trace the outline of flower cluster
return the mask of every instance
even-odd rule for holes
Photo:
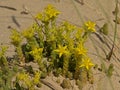
[[[49,21],[49,20],[53,20],[61,13],[51,5],[48,5],[45,9],[43,13],[38,13],[36,16],[37,19],[40,20],[45,23]]]
[[[29,52],[34,58],[36,60],[34,61],[41,60],[42,56],[43,48],[34,48],[33,50]]]
[[[55,9],[52,5],[48,5],[45,9],[44,14],[45,12],[46,16],[49,16],[47,17],[51,19],[56,17],[61,13],[59,11]]]
[[[40,71],[36,71],[33,77],[31,77],[29,73],[24,73],[26,72],[22,73],[18,73],[16,78],[18,83],[19,84],[20,84],[24,87],[30,90],[34,90],[34,86],[40,83],[40,79],[41,73]]]
[[[21,34],[16,30],[12,30],[12,32],[11,37],[10,37],[12,41],[11,42],[13,45],[18,46],[21,42],[22,41]]]
[[[31,78],[30,77],[28,73],[19,73],[16,78],[17,78],[18,83],[20,83],[21,81],[22,85],[22,86],[27,87],[28,87],[28,88],[32,86]]]
[[[22,31],[23,36],[28,39],[32,39],[30,38],[34,37],[34,29],[32,29],[31,27],[27,29]]]
[[[51,5],[48,5],[44,10],[42,13],[38,13],[35,17],[36,17],[36,23],[34,23],[31,27],[26,30],[22,31],[22,33],[16,32],[18,31],[13,31],[13,33],[11,37],[12,41],[12,42],[15,46],[21,42],[21,36],[26,39],[26,43],[23,49],[18,49],[18,52],[23,50],[24,51],[23,54],[25,57],[25,59],[29,59],[26,61],[31,61],[31,58],[36,63],[39,65],[40,72],[35,72],[32,78],[29,74],[23,73],[19,73],[17,77],[19,81],[21,81],[27,85],[27,87],[32,87],[35,83],[35,85],[39,83],[41,75],[46,76],[44,75],[48,75],[48,73],[52,71],[56,71],[56,73],[58,73],[57,70],[61,70],[63,76],[67,76],[68,73],[71,74],[72,78],[76,79],[85,78],[85,80],[89,80],[88,79],[87,75],[91,69],[94,65],[88,57],[87,52],[88,51],[85,47],[85,43],[89,36],[91,34],[95,32],[95,26],[96,24],[94,22],[90,21],[84,23],[83,27],[78,27],[68,22],[67,21],[62,23],[59,25],[56,24],[56,19],[60,12]],[[43,58],[47,58],[47,60],[43,60]]]
[[[87,51],[84,47],[82,43],[79,43],[78,47],[75,48],[75,54],[81,55],[85,55],[84,56],[87,54]]]
[[[41,72],[40,71],[36,71],[34,76],[33,81],[34,84],[38,84],[40,81]]]

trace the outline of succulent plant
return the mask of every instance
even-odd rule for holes
[[[70,89],[72,86],[69,79],[64,79],[62,83],[61,84],[62,88],[66,89]]]

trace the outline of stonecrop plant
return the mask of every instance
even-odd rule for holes
[[[39,71],[36,71],[34,72],[34,76],[32,77],[29,75],[29,73],[25,73],[24,71],[23,73],[18,73],[16,78],[16,83],[18,83],[16,85],[21,85],[21,86],[19,86],[19,87],[21,87],[21,88],[17,88],[18,90],[20,89],[20,90],[24,88],[24,89],[35,90],[35,87],[36,85],[40,85],[40,75],[42,74]],[[18,87],[18,86],[17,86]]]
[[[47,74],[51,72],[56,71],[53,73],[58,73],[59,70],[62,70],[60,74],[57,76],[62,75],[65,77],[69,77],[69,73],[72,77],[70,78],[78,80],[82,83],[86,83],[82,85],[81,88],[89,81],[89,75],[93,74],[92,73],[91,69],[94,65],[94,64],[89,56],[88,57],[87,51],[88,51],[85,46],[85,42],[86,42],[88,37],[93,33],[96,32],[95,27],[96,24],[94,22],[90,21],[85,22],[83,26],[82,27],[78,27],[74,25],[73,25],[67,21],[62,22],[61,24],[57,24],[57,20],[56,22],[58,16],[61,12],[56,9],[53,5],[48,5],[44,10],[43,12],[38,13],[35,17],[35,21],[30,27],[25,30],[21,31],[23,32],[18,32],[17,30],[13,30],[12,34],[11,35],[11,43],[15,46],[18,56],[23,57],[25,58],[24,63],[27,63],[31,61],[38,63],[39,67],[40,74],[36,72],[32,80],[30,80],[30,75],[25,73],[19,73],[17,77],[17,80],[19,84],[21,80],[27,87],[28,89],[33,88],[33,85],[35,85],[39,83],[40,76],[41,76],[46,73]],[[25,43],[21,45],[22,40],[26,40],[26,42]],[[44,58],[47,58],[47,60],[44,60]],[[33,82],[34,82],[34,84],[30,84]]]

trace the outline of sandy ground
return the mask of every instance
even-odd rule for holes
[[[59,0],[0,0],[0,43],[2,43],[5,45],[9,45],[9,49],[7,54],[8,56],[12,56],[14,53],[13,45],[12,47],[10,44],[10,38],[9,40],[10,32],[10,27],[18,29],[19,31],[24,29],[28,26],[32,24],[33,20],[30,14],[21,14],[22,11],[24,11],[23,6],[27,7],[33,15],[34,15],[39,12],[41,12],[45,6],[49,4],[53,4],[57,9],[61,11],[61,13],[58,19],[58,23],[60,23],[62,21],[68,21],[78,26],[82,26],[81,25],[84,21],[91,20],[97,23],[97,24],[100,28],[105,22],[109,23],[109,30],[111,38],[113,37],[114,23],[113,21],[115,17],[114,16],[112,13],[115,7],[115,0],[84,0],[84,5],[82,5],[79,1],[81,0],[73,0],[74,3],[71,2],[71,0],[60,0],[60,2],[57,1]],[[98,75],[96,74],[95,77],[99,77],[94,80],[96,80],[96,83],[87,87],[84,90],[93,90],[112,90],[111,86],[109,82],[109,79],[103,75]],[[115,65],[115,69],[118,74],[120,74],[119,65],[120,65],[119,58],[120,53],[118,52],[119,50],[119,39],[117,41],[117,45],[118,47],[116,51],[117,55],[117,60],[115,61],[116,58],[112,58],[114,59],[110,61],[112,62],[106,62],[106,64],[108,64],[112,63]],[[120,85],[119,80],[120,82],[120,77],[118,76],[113,75],[112,79],[111,81],[114,87],[114,90],[120,90]],[[58,85],[49,79],[47,81],[51,82],[49,83],[54,83],[52,84],[58,88],[55,90],[62,90],[62,88],[60,89],[59,85]],[[88,48],[89,48],[93,51],[90,52],[94,53],[95,52],[93,47],[92,46],[91,42],[87,42],[89,43]],[[96,63],[99,63],[98,57],[97,56],[93,56],[91,55],[94,60],[92,60]],[[40,89],[43,90],[50,90],[47,86],[43,85],[44,86]],[[76,6],[79,13],[78,13],[75,8],[74,5],[75,3],[75,7]],[[99,86],[99,89],[97,88],[93,89],[95,86]],[[120,25],[118,23],[118,30],[119,30],[120,29]],[[5,7],[12,7],[12,9],[8,9]],[[103,78],[99,81],[97,81],[100,77]],[[118,31],[118,37],[119,37],[119,35],[120,31]],[[103,55],[103,53],[101,50],[101,55]],[[93,34],[94,38],[96,38],[98,37],[95,37]],[[72,90],[76,90],[78,89],[74,89]],[[97,42],[96,46],[98,44]],[[89,88],[91,87],[93,87],[93,88]],[[101,7],[102,5],[102,9]],[[96,73],[98,72],[94,72]],[[119,1],[120,3],[120,0]],[[109,52],[109,49],[108,50]]]

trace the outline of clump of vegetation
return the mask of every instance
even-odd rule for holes
[[[88,38],[90,34],[95,32],[95,23],[91,21],[86,22],[83,26],[84,27],[78,27],[73,25],[66,21],[62,23],[59,25],[57,25],[56,20],[58,16],[60,13],[56,8],[51,5],[48,5],[44,10],[43,12],[39,13],[35,16],[36,22],[34,22],[32,26],[31,26],[27,29],[20,32],[13,30],[13,32],[11,36],[12,43],[15,47],[17,52],[17,55],[21,57],[25,57],[25,62],[29,62],[32,61],[36,63],[38,63],[40,71],[44,74],[47,73],[47,74],[54,71],[57,75],[57,77],[59,73],[65,77],[70,76],[66,75],[69,73],[70,74],[71,73],[72,78],[77,80],[79,79],[83,84],[83,82],[87,82],[89,78],[87,77],[91,70],[91,66],[92,68],[94,65],[91,60],[89,56],[87,54],[87,50],[84,45]],[[25,80],[28,78],[28,81],[30,81],[29,78],[30,79],[28,74],[24,74],[24,75],[26,78],[26,79],[22,81],[27,84],[27,83]],[[26,39],[26,43],[23,45],[21,45],[22,39]],[[30,88],[34,85],[29,84],[28,87]],[[43,58],[47,58],[47,60],[45,61],[43,61]],[[47,62],[44,65],[43,62]],[[59,69],[61,68],[62,70],[60,71]],[[83,77],[84,79],[84,80],[82,79]]]
[[[70,89],[72,87],[70,81],[71,80],[64,79],[61,85],[63,88]]]
[[[34,72],[34,76],[30,76],[30,74],[28,73],[22,72],[24,73],[18,73],[16,79],[16,89],[19,90],[24,89],[35,90],[35,86],[41,86],[40,83],[40,79],[41,73],[39,71],[35,71],[37,72]]]
[[[10,66],[9,63],[7,60],[7,58],[5,54],[7,50],[7,47],[2,45],[0,45],[0,90],[9,90],[13,89],[14,86],[12,81],[13,77],[14,75],[15,77],[16,72],[17,74],[18,69],[16,65],[14,65],[16,64],[12,65],[12,62]]]
[[[37,87],[41,86],[40,79],[45,77],[51,73],[52,73],[56,76],[62,75],[64,77],[70,79],[67,79],[63,80],[62,87],[67,88],[69,89],[71,86],[69,80],[73,79],[77,80],[75,81],[81,90],[87,83],[87,82],[92,83],[94,83],[92,69],[91,69],[94,65],[91,58],[88,55],[88,51],[85,46],[86,41],[87,42],[88,38],[91,34],[96,32],[95,26],[97,25],[94,22],[90,21],[85,22],[82,26],[83,27],[78,27],[66,21],[58,25],[56,21],[56,20],[58,16],[61,12],[57,10],[54,6],[50,5],[48,5],[44,10],[43,12],[38,13],[35,17],[35,22],[29,27],[25,30],[19,32],[16,30],[12,30],[12,33],[10,37],[11,38],[11,42],[14,46],[16,50],[16,56],[19,58],[16,58],[17,62],[17,65],[23,68],[24,69],[21,73],[20,70],[16,75],[16,79],[14,83],[14,88],[18,90],[26,89],[33,90]],[[11,70],[14,68],[10,69],[9,70],[8,62],[4,54],[6,50],[7,49],[3,47],[1,48],[0,57],[0,68],[1,66],[0,75],[1,79],[0,80],[0,84],[1,88],[7,88],[11,89],[10,82],[9,78],[11,78],[11,76],[6,77],[8,73],[10,76],[13,71]],[[39,66],[38,71],[33,71],[31,67],[29,69],[31,70],[26,70],[26,65],[24,65],[30,62],[33,62],[38,64]],[[110,77],[111,77],[113,69],[113,65],[110,65],[108,73],[106,70],[106,74]],[[4,82],[4,85],[1,84]],[[4,89],[7,90],[9,89]]]

